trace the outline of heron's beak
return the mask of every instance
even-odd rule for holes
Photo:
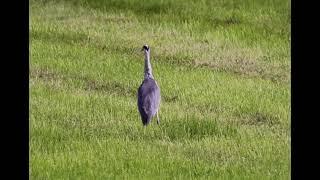
[[[144,48],[142,48],[141,51],[144,51]]]

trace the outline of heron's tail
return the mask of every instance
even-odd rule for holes
[[[146,126],[150,123],[151,119],[151,117],[147,117],[147,118],[143,120],[143,125]]]

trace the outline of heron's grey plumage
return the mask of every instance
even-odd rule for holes
[[[145,57],[144,76],[144,79],[138,90],[138,109],[140,113],[143,125],[148,125],[153,117],[157,114],[157,118],[158,114],[161,97],[160,94],[160,89],[157,83],[154,79],[152,72],[152,69],[150,61],[150,49],[148,45],[144,45],[143,48],[144,53]],[[159,124],[159,117],[156,122]]]

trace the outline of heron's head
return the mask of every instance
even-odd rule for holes
[[[147,44],[143,45],[141,52],[142,51],[144,51],[144,53],[148,53],[150,50],[149,46]]]

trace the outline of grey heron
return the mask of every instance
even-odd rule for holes
[[[161,96],[160,95],[160,89],[152,74],[152,69],[150,61],[150,49],[148,45],[144,45],[142,49],[143,52],[144,50],[144,79],[142,83],[138,89],[137,97],[138,101],[138,109],[140,113],[142,122],[144,126],[147,126],[155,115],[157,116],[157,124],[161,123],[160,122],[158,113],[159,109]]]

